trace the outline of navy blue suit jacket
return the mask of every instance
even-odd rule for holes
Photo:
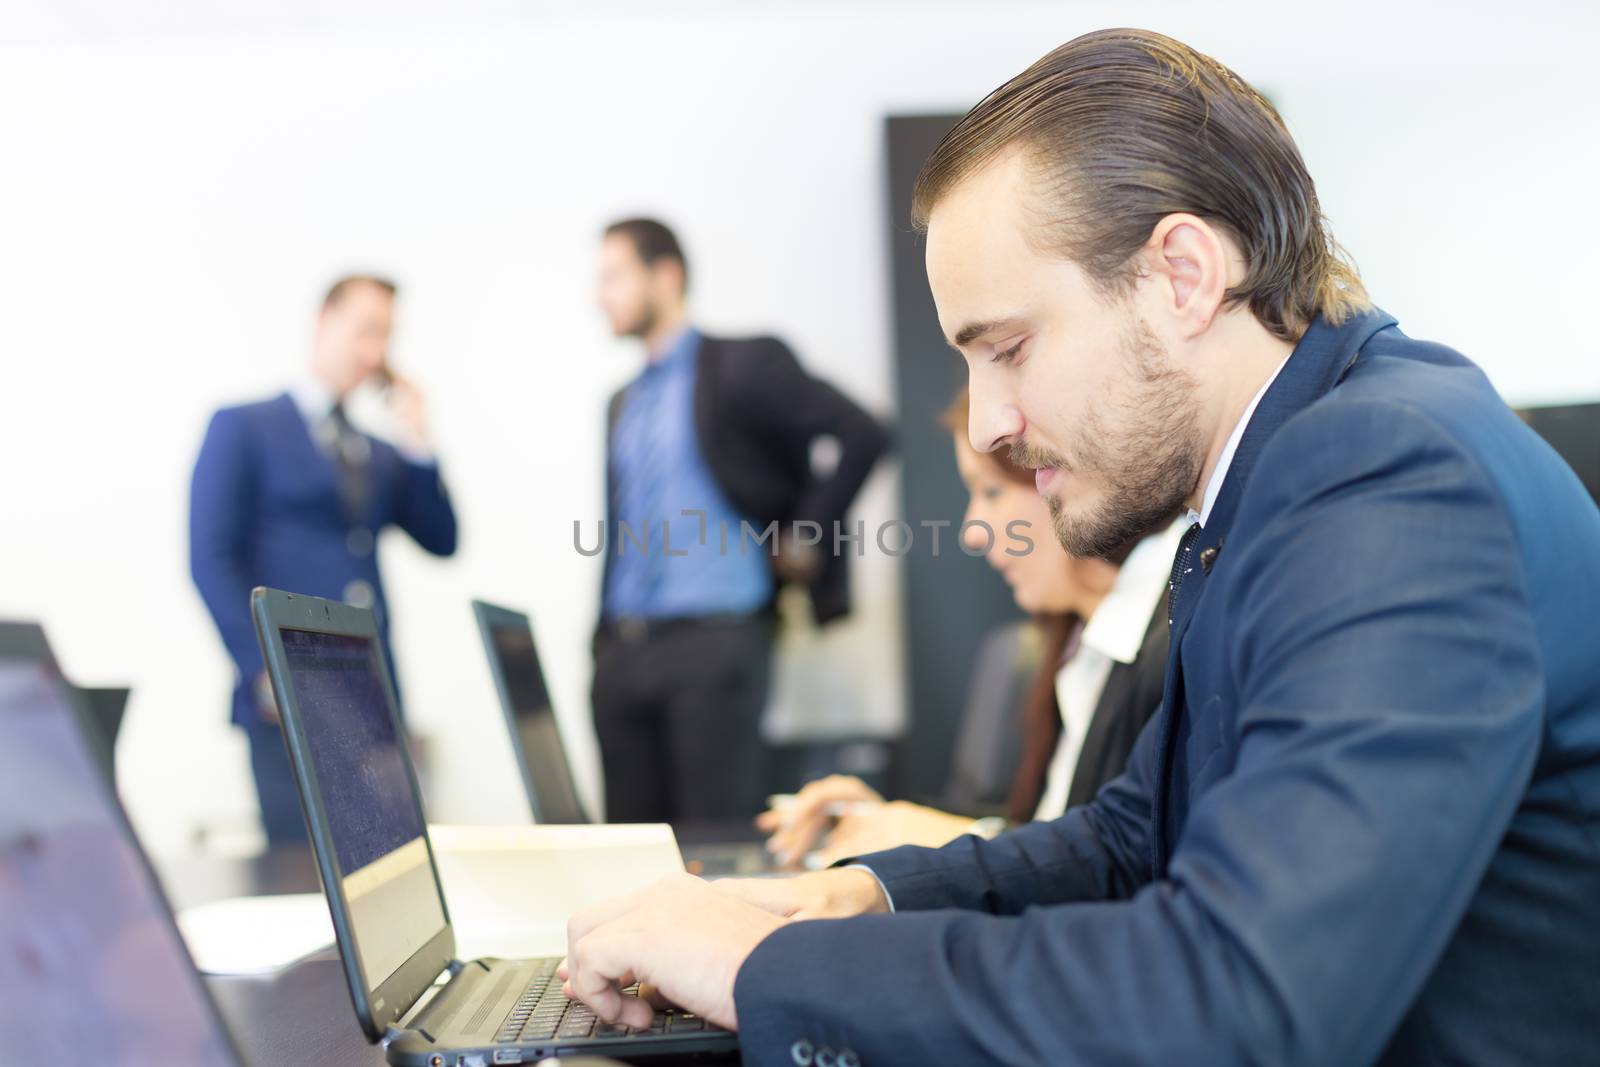
[[[1476,367],[1448,348],[1407,338],[1386,315],[1368,314],[1338,327],[1315,322],[1250,420],[1194,554],[1216,547],[1212,568],[1190,572],[1178,596],[1162,709],[1138,741],[1126,774],[1062,818],[983,841],[970,836],[940,850],[900,849],[863,859],[884,881],[899,914],[787,925],[764,941],[741,969],[735,993],[747,1063],[784,1064],[797,1039],[855,1053],[860,1063],[1396,1065],[1592,1063],[1600,1006],[1600,514],[1565,464],[1508,410]]]
[[[212,418],[195,465],[190,505],[190,559],[192,576],[238,671],[232,706],[233,721],[248,724],[258,717],[252,685],[264,667],[249,610],[250,590],[261,585],[340,601],[352,580],[371,585],[380,632],[388,654],[388,620],[373,542],[353,531],[343,512],[334,460],[315,443],[295,401],[285,393],[271,400],[219,410]],[[371,438],[369,508],[360,527],[374,536],[391,523],[405,529],[424,549],[438,555],[452,555],[457,543],[456,519],[436,466],[408,463],[392,445]]]

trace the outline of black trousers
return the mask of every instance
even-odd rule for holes
[[[592,706],[604,773],[607,821],[613,822],[699,822],[753,817],[762,810],[767,758],[759,729],[770,686],[775,621],[770,615],[671,621],[635,629],[607,624],[596,637]]]

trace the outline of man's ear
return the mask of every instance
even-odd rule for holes
[[[1187,213],[1174,213],[1164,217],[1157,223],[1141,253],[1142,266],[1148,277],[1157,285],[1156,294],[1158,310],[1168,316],[1178,336],[1188,339],[1197,336],[1207,328],[1221,306],[1228,287],[1228,250],[1219,233],[1203,219]]]
[[[659,293],[663,299],[673,299],[686,296],[686,283],[685,274],[682,264],[670,257],[663,257],[650,267]]]

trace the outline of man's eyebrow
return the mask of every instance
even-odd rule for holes
[[[965,325],[956,333],[950,343],[957,349],[964,347],[984,336],[1017,326],[1021,322],[1020,317],[1014,316],[1000,319],[972,322]]]

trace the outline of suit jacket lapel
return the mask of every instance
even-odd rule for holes
[[[1186,710],[1181,654],[1183,638],[1206,590],[1210,567],[1203,561],[1215,562],[1224,549],[1226,538],[1255,464],[1265,446],[1284,423],[1332,389],[1348,373],[1365,342],[1378,331],[1395,324],[1394,318],[1376,309],[1335,327],[1319,316],[1312,323],[1261,400],[1244,431],[1206,523],[1193,542],[1192,570],[1185,578],[1174,611],[1163,698],[1152,823],[1152,869],[1162,878],[1171,846],[1166,828],[1172,803],[1169,781],[1177,723]]]
[[[693,417],[696,440],[706,465],[716,474],[719,484],[725,484],[718,465],[722,457],[714,431],[719,424],[717,398],[719,394],[726,346],[721,340],[702,334],[697,354],[693,398]]]
[[[307,480],[318,483],[330,492],[339,493],[338,476],[334,459],[322,445],[313,437],[312,428],[291,394],[285,393],[279,397],[277,418],[283,423],[282,430],[271,443],[274,447],[295,448],[301,453],[294,466]]]

